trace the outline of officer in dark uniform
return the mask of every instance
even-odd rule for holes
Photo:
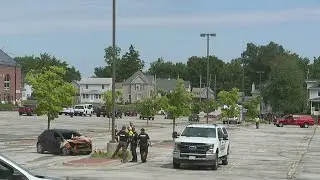
[[[132,161],[130,162],[137,162],[137,152],[136,152],[138,141],[138,135],[135,130],[134,126],[132,129],[133,133],[133,134],[130,139],[130,149],[132,153]]]
[[[121,147],[122,150],[122,162],[125,163],[127,161],[126,152],[128,145],[129,136],[127,132],[126,133],[126,128],[124,125],[121,130],[121,131],[118,132],[117,135],[119,138],[119,142],[116,150],[112,156],[113,160],[119,151]]]
[[[141,132],[138,136],[138,142],[140,150],[141,160],[144,164],[145,163],[147,158],[149,144],[151,148],[151,145],[149,136],[146,132],[145,134],[145,129],[143,128],[142,127]]]

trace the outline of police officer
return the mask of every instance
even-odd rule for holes
[[[138,134],[136,132],[134,127],[133,126],[132,131],[133,133],[130,139],[131,140],[130,143],[130,149],[132,153],[132,160],[129,162],[137,162],[137,152],[136,152],[138,141]]]
[[[145,134],[145,129],[143,128],[142,127],[141,132],[138,136],[138,142],[140,150],[141,159],[142,163],[145,163],[147,158],[149,144],[151,148],[151,144],[149,136],[146,132]]]
[[[119,142],[116,150],[112,156],[113,160],[119,151],[121,147],[122,150],[122,162],[125,163],[127,161],[126,152],[128,145],[129,136],[127,132],[126,133],[126,128],[124,125],[121,130],[117,133],[117,135],[119,138]]]

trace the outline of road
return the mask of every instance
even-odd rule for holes
[[[158,180],[179,179],[197,179],[201,174],[201,179],[234,179],[239,180],[273,179],[271,180],[282,179],[320,179],[320,130],[316,126],[305,129],[294,126],[286,126],[282,128],[278,128],[267,124],[262,124],[260,129],[256,129],[252,126],[228,125],[229,136],[231,143],[231,152],[228,166],[220,165],[217,171],[198,167],[191,167],[178,170],[172,168],[172,158],[171,154],[172,146],[172,142],[160,143],[162,141],[171,139],[172,126],[171,121],[162,119],[164,117],[156,117],[155,121],[150,121],[150,127],[146,128],[153,141],[154,146],[150,148],[149,159],[148,163],[144,164],[139,163],[135,164],[129,163],[123,164],[117,161],[98,167],[81,167],[67,166],[62,163],[83,157],[76,156],[65,157],[46,154],[36,154],[35,139],[38,134],[46,128],[46,122],[45,117],[36,117],[18,116],[17,113],[7,112],[1,112],[0,117],[0,153],[4,154],[37,174],[54,177],[70,177],[70,179],[129,179],[133,180],[150,179]],[[76,129],[93,139],[94,148],[105,148],[111,136],[108,132],[108,119],[100,117],[71,117],[61,116],[52,123],[52,128],[69,128]],[[125,117],[117,122],[118,126],[126,125],[132,120],[139,127],[145,127],[146,121]],[[178,123],[177,130],[181,130],[186,122],[181,119]]]

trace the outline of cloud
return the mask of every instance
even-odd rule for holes
[[[320,20],[320,7],[297,8],[269,11],[228,11],[216,13],[170,13],[166,12],[160,13],[162,11],[156,8],[159,4],[153,3],[149,3],[145,0],[136,0],[135,4],[129,4],[124,1],[119,1],[123,3],[118,6],[117,21],[117,28],[123,29],[138,28],[155,28],[162,27],[167,28],[178,27],[210,27],[214,26],[225,27],[229,27],[265,25],[288,22],[299,21]],[[20,34],[46,34],[62,32],[97,31],[110,29],[112,25],[112,21],[111,17],[112,11],[111,3],[103,1],[97,0],[86,1],[82,0],[69,0],[67,4],[62,5],[54,2],[43,4],[43,8],[40,8],[36,11],[25,11],[29,8],[20,8],[9,16],[3,16],[13,11],[8,11],[0,9],[0,24],[1,22],[0,34],[4,35],[9,34],[13,35]]]

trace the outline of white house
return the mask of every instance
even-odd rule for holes
[[[75,87],[79,88],[78,89],[80,103],[101,103],[103,102],[102,97],[102,93],[106,91],[112,90],[112,78],[83,78],[79,81],[74,81]]]
[[[21,100],[26,100],[31,97],[32,93],[32,86],[27,84],[24,84],[24,86],[22,92],[22,96]]]
[[[308,104],[311,109],[311,115],[320,115],[320,107],[320,80],[313,80],[309,79],[311,80],[306,80],[307,88],[308,100]]]

